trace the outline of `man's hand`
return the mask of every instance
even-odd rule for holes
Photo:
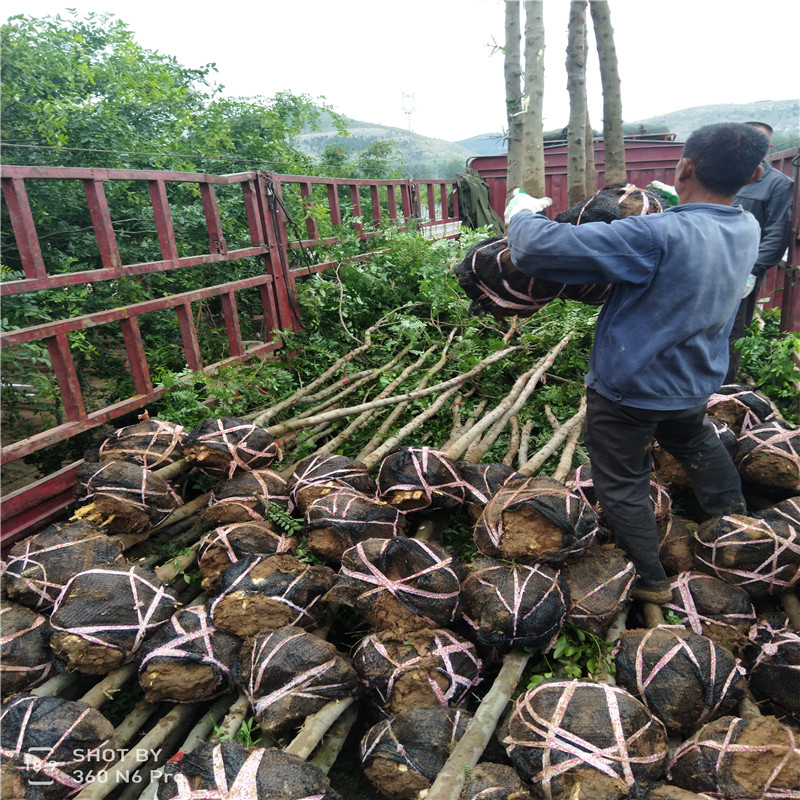
[[[512,196],[505,209],[504,219],[507,225],[513,216],[520,211],[527,210],[537,213],[541,212],[552,204],[552,199],[548,197],[536,198],[529,195],[519,188],[513,190]]]
[[[753,290],[755,286],[756,280],[756,276],[751,273],[748,277],[747,283],[742,295],[742,299],[746,298]]]

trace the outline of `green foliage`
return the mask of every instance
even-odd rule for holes
[[[552,678],[569,679],[587,677],[592,679],[602,672],[613,676],[615,670],[613,654],[614,643],[605,642],[596,636],[575,626],[567,621],[562,627],[552,649],[535,662],[529,672],[527,687],[533,688],[543,681]]]
[[[290,515],[284,508],[274,503],[268,503],[265,510],[264,515],[265,519],[271,522],[283,531],[286,535],[290,536],[299,533],[303,526],[303,521]]]

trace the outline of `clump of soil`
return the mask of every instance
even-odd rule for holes
[[[659,541],[659,556],[667,575],[675,575],[692,569],[695,565],[692,544],[699,524],[684,517],[671,514],[658,523]]]
[[[284,553],[265,557],[249,556],[228,567],[219,577],[220,594],[211,601],[211,613],[215,626],[243,638],[273,631],[287,624],[311,629],[319,625],[327,608],[321,597],[334,585],[335,573],[330,567],[308,564],[289,554]]]
[[[707,415],[713,419],[718,420],[730,429],[737,437],[754,427],[775,418],[768,398],[744,384],[729,384],[721,387],[718,391],[711,395],[707,403]]]
[[[528,790],[521,779],[513,768],[504,764],[488,762],[480,762],[472,769],[466,781],[459,800],[535,800]]]
[[[183,456],[183,446],[188,434],[182,426],[161,420],[150,419],[145,413],[146,418],[135,424],[118,429],[100,444],[98,452],[98,460],[102,462],[113,461],[131,461],[150,470],[158,469],[180,460]]]
[[[317,454],[300,461],[288,481],[291,498],[301,513],[305,513],[310,504],[315,500],[333,491],[346,487],[350,487],[368,496],[375,496],[377,489],[376,481],[362,462],[344,456],[333,454]]]
[[[2,600],[0,612],[2,636],[0,636],[0,687],[3,697],[27,690],[46,680],[54,669],[53,655],[49,648],[50,630],[45,617],[26,607],[6,600]]]
[[[750,639],[754,643],[756,654],[750,656],[750,666],[748,672],[748,682],[756,698],[768,700],[776,710],[789,715],[800,724],[800,634],[785,628],[775,627],[767,622],[754,625],[750,632]]]
[[[413,706],[440,704],[448,706],[459,706],[469,690],[480,682],[481,662],[472,643],[455,633],[446,629],[422,630],[408,632],[385,631],[371,634],[360,641],[353,653],[353,665],[365,685],[367,691],[390,716]]]
[[[202,531],[230,524],[253,521],[262,521],[269,505],[274,504],[288,513],[292,513],[294,506],[290,499],[286,481],[277,473],[267,469],[240,473],[227,480],[222,481],[212,490],[209,507],[202,512],[197,525]]]
[[[740,474],[754,484],[771,488],[795,492],[800,488],[800,430],[790,429],[776,420],[756,425],[741,434],[737,443],[735,459]]]

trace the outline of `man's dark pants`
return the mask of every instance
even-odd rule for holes
[[[588,388],[584,440],[590,458],[594,488],[603,513],[619,547],[627,553],[645,584],[665,580],[666,574],[658,556],[659,538],[650,492],[652,467],[651,442],[654,438],[661,447],[675,457],[691,478],[695,494],[703,510],[710,516],[746,512],[737,469],[706,415],[705,405],[683,410],[661,411],[622,406]]]

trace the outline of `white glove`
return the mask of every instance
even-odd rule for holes
[[[552,199],[548,197],[536,198],[529,195],[517,187],[512,193],[512,196],[505,209],[504,219],[507,225],[510,222],[511,218],[520,211],[525,210],[529,210],[534,213],[538,213],[549,207],[552,203]]]
[[[751,273],[748,277],[747,283],[742,295],[742,299],[746,298],[753,290],[755,286],[756,280],[756,276]]]

